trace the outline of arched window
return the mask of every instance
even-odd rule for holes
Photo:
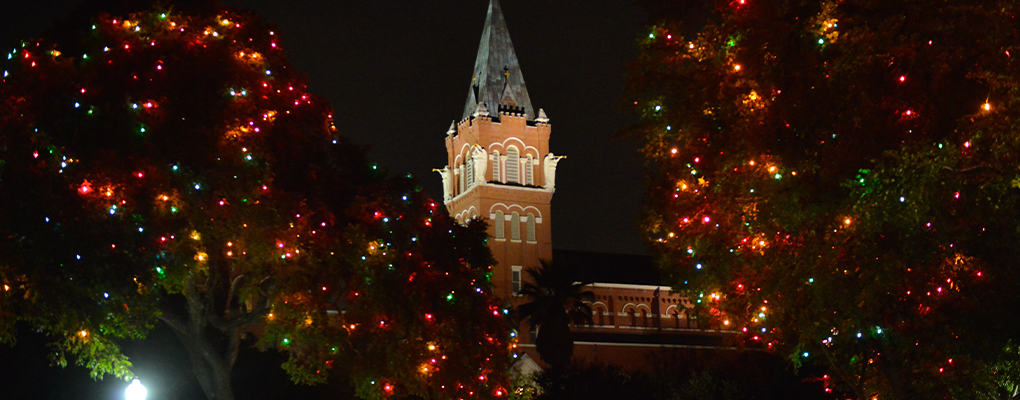
[[[524,171],[526,185],[534,185],[533,163],[533,159],[531,155],[528,155],[525,160]]]
[[[505,240],[505,219],[503,211],[496,211],[493,223],[494,225],[495,235],[494,235],[497,240]]]
[[[521,241],[520,232],[520,216],[517,212],[513,212],[511,219],[511,241]]]
[[[526,234],[527,234],[526,238],[529,243],[536,243],[536,222],[534,214],[529,213],[527,216],[527,222],[526,220],[527,227]]]
[[[491,163],[492,177],[493,182],[502,182],[501,177],[500,169],[501,165],[500,160],[500,155],[498,151],[494,151],[491,157],[492,161]]]
[[[463,193],[466,189],[466,183],[464,169],[464,165],[460,165],[459,167],[458,165],[459,185],[459,189],[457,194]]]
[[[507,183],[511,183],[520,184],[520,177],[519,172],[520,166],[518,149],[511,145],[507,150],[506,171],[507,179]]]
[[[465,191],[471,186],[472,186],[475,180],[474,171],[474,161],[470,157],[466,158],[465,167],[466,174],[465,181],[466,179]]]

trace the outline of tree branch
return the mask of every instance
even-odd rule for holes
[[[959,173],[963,173],[968,172],[979,169],[986,168],[987,168],[987,165],[979,165],[975,166],[961,169],[955,169],[947,166],[943,166],[942,169],[945,170],[952,172]]]
[[[260,303],[256,309],[251,311],[240,313],[236,316],[231,316],[227,318],[213,317],[209,317],[209,323],[215,328],[225,333],[235,330],[247,324],[255,322],[265,315],[269,309],[266,301]]]
[[[861,387],[860,388],[859,382],[855,382],[849,379],[846,373],[839,367],[829,351],[825,346],[822,346],[822,351],[826,358],[831,368],[832,368],[842,381],[846,382],[852,388],[856,398],[862,400],[866,398]]]
[[[156,317],[161,321],[168,325],[178,336],[183,335],[188,333],[184,326],[185,323],[176,315],[163,312]]]
[[[234,278],[231,282],[225,302],[224,313],[224,318],[230,318],[230,312],[232,299],[236,286],[240,279],[244,277],[244,274],[240,274]]]

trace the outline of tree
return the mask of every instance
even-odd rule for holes
[[[536,348],[543,360],[550,365],[552,374],[557,375],[570,365],[574,344],[569,324],[592,324],[592,309],[586,301],[594,300],[594,293],[584,289],[586,282],[575,281],[576,275],[572,270],[543,261],[538,269],[529,268],[525,271],[532,280],[523,282],[520,294],[530,302],[518,306],[517,310],[520,318],[539,329],[535,342]]]
[[[642,121],[631,131],[643,140],[649,187],[643,224],[659,263],[675,288],[697,298],[699,311],[743,332],[749,344],[778,351],[795,363],[816,362],[828,368],[832,390],[857,398],[970,398],[1017,382],[1009,349],[1020,330],[1015,317],[1020,232],[1017,128],[1018,81],[1016,1],[895,1],[744,0],[702,3],[646,2],[658,22],[641,40],[639,57],[632,65],[627,94]]]
[[[487,278],[493,262],[482,225],[459,226],[409,179],[390,179],[366,161],[364,152],[335,130],[329,105],[311,93],[282,54],[279,36],[265,20],[213,4],[181,4],[73,19],[40,39],[22,42],[11,52],[0,90],[0,281],[0,340],[13,343],[15,323],[25,323],[54,337],[58,365],[73,357],[92,369],[94,376],[130,377],[130,362],[118,351],[117,340],[143,337],[157,323],[167,324],[184,344],[202,388],[209,399],[232,399],[229,375],[245,337],[258,337],[259,347],[289,352],[285,368],[297,383],[320,383],[331,375],[350,381],[362,398],[414,395],[428,398],[489,397],[503,394],[510,334]]]

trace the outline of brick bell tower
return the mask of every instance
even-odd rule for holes
[[[489,223],[489,246],[498,264],[494,267],[492,279],[498,297],[509,299],[516,295],[524,278],[523,270],[540,266],[539,260],[552,260],[550,203],[555,189],[556,164],[564,157],[549,152],[550,123],[542,108],[535,114],[498,0],[490,0],[489,6],[465,106],[461,120],[452,122],[445,140],[448,156],[447,167],[435,170],[442,175],[444,202],[450,214],[462,223],[481,218]]]

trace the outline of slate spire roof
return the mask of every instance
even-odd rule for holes
[[[528,94],[521,71],[498,0],[490,0],[488,11],[476,59],[474,70],[464,111],[463,118],[469,118],[475,111],[479,102],[485,103],[487,109],[497,112],[500,107],[515,107],[523,110],[529,121],[535,120],[535,113]]]

